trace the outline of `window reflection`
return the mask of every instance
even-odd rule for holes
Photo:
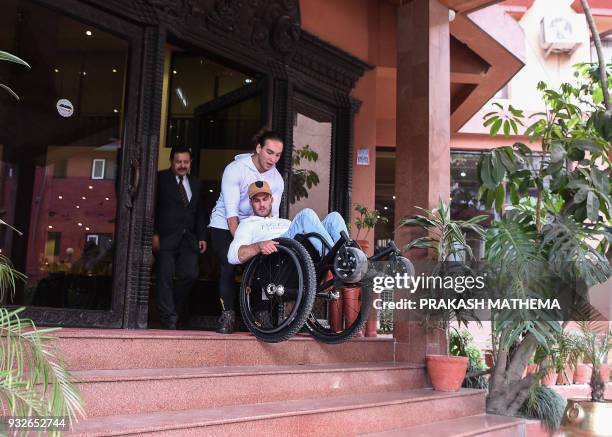
[[[25,232],[22,238],[4,227],[0,232],[0,248],[28,277],[27,284],[7,303],[68,308],[110,309],[116,209],[116,179],[121,140],[121,125],[128,43],[89,24],[80,22],[27,0],[9,0],[4,2],[0,30],[0,47],[28,61],[32,68],[28,70],[12,65],[2,65],[2,77],[22,98],[17,103],[7,95],[0,95],[0,117],[3,128],[0,132],[0,218]]]

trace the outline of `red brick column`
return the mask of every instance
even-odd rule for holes
[[[415,213],[414,206],[431,208],[435,206],[439,197],[449,200],[450,192],[450,54],[448,9],[436,0],[420,0],[411,2],[398,8],[397,43],[397,123],[395,209],[395,226],[404,217]],[[427,331],[417,324],[400,320],[402,315],[395,313],[394,336],[397,342],[396,360],[418,363],[424,362],[425,353],[446,353],[446,337],[443,331]],[[396,231],[395,240],[401,248],[418,235],[407,229]]]

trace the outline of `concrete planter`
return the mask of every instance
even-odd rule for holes
[[[551,369],[547,373],[541,380],[542,385],[547,386],[553,386],[557,383],[558,373]]]
[[[589,364],[579,363],[576,368],[574,375],[574,384],[585,384],[589,383],[591,378],[592,372],[592,366]]]

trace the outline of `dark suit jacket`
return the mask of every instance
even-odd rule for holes
[[[176,176],[168,169],[158,172],[157,183],[154,232],[160,236],[160,250],[174,250],[178,248],[184,235],[190,240],[190,244],[197,252],[198,248],[198,241],[206,240],[206,228],[202,205],[200,180],[190,175],[188,179],[192,194],[188,207],[184,207],[181,201]]]

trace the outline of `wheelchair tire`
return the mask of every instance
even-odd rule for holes
[[[292,239],[284,238],[275,238],[278,244],[278,252],[267,256],[259,255],[252,259],[245,269],[240,289],[240,307],[244,323],[251,333],[263,341],[273,343],[286,340],[299,331],[303,326],[311,312],[316,293],[316,274],[313,262],[305,248],[298,242]],[[271,326],[265,326],[257,317],[257,313],[266,313],[270,316],[268,322]],[[283,290],[282,294],[277,294],[271,291],[281,286]],[[262,297],[259,303],[255,303],[260,293]],[[257,307],[266,309],[257,311]]]
[[[363,287],[361,291],[359,302],[355,302],[355,311],[359,311],[353,323],[346,327],[344,323],[341,330],[333,330],[328,316],[327,320],[321,320],[313,311],[306,322],[306,327],[314,338],[321,342],[329,344],[338,344],[349,340],[356,335],[365,325],[368,319],[372,305],[373,296],[371,287]],[[321,298],[317,298],[314,305],[316,308],[318,303],[325,299]],[[341,293],[341,290],[335,290]]]

